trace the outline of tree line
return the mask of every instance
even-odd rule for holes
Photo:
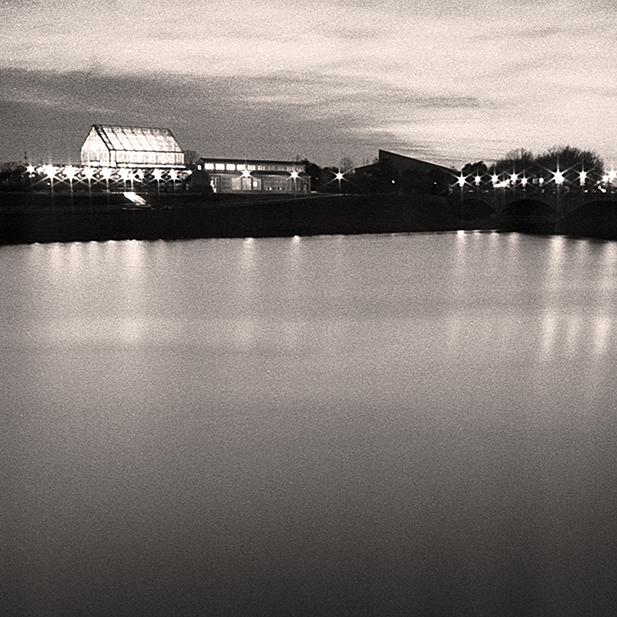
[[[585,186],[592,187],[606,180],[604,161],[596,152],[571,146],[555,146],[537,155],[524,148],[515,149],[508,152],[503,158],[488,166],[482,161],[466,164],[461,171],[463,176],[480,177],[482,185],[492,183],[492,177],[497,176],[501,182],[516,174],[516,178],[526,178],[530,181],[541,179],[545,182],[553,181],[556,174],[560,173],[566,185],[581,185],[581,171]]]

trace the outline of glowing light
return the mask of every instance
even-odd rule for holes
[[[291,177],[292,179],[296,179],[300,176],[299,175],[297,171],[292,171],[291,173]]]
[[[608,175],[604,175],[602,178],[602,180],[604,183],[608,183],[609,177]]]
[[[461,188],[465,185],[465,178],[462,174],[457,180],[457,182]]]
[[[248,170],[246,169],[242,171],[242,177],[248,178],[249,176],[250,178],[251,172]]]
[[[163,174],[162,170],[158,169],[154,169],[152,173],[153,173],[153,175],[154,179],[158,181],[161,180]]]
[[[135,173],[136,178],[141,181],[142,180],[144,179],[144,171],[140,169],[138,169]]]
[[[120,170],[120,176],[122,179],[123,180],[127,180],[130,178],[131,174],[130,170],[124,168]]]
[[[584,170],[580,172],[580,184],[583,185],[585,184],[586,176],[587,178],[587,174]]]
[[[85,167],[83,171],[84,176],[89,180],[91,180],[94,176],[94,169],[93,169],[89,167]]]
[[[543,185],[545,181],[543,177],[540,177],[538,181],[539,184],[542,185]]]
[[[563,174],[559,171],[557,171],[554,176],[555,181],[557,184],[561,184],[564,182],[564,178]]]
[[[614,170],[612,170],[608,172],[608,177],[611,182],[614,181],[617,176],[617,172]]]
[[[73,180],[75,177],[77,173],[77,169],[69,164],[64,170],[64,174],[69,180]]]
[[[54,177],[57,171],[57,169],[52,165],[47,165],[43,166],[43,171],[50,179]]]
[[[476,175],[474,179],[476,185],[480,185],[481,181],[481,176],[477,175]]]
[[[177,180],[178,176],[178,172],[176,170],[172,169],[171,171],[170,169],[169,175],[172,181],[173,181]]]
[[[146,200],[142,197],[131,191],[132,192],[124,192],[123,194],[125,198],[129,199],[129,200],[137,205],[143,206],[147,205],[147,204]]]
[[[27,173],[31,175],[35,172],[35,167],[32,165],[28,165],[27,168]]]
[[[499,178],[497,174],[493,174],[491,179],[493,184],[495,185],[499,182]]]
[[[528,179],[525,177],[524,176],[521,180],[521,184],[524,186],[526,186],[528,182]]]
[[[515,183],[518,177],[518,174],[516,173],[512,173],[511,176],[511,180],[514,184]]]
[[[337,172],[336,175],[336,179],[340,181],[341,179],[342,181],[343,177],[344,174],[340,172]]]
[[[101,172],[102,175],[105,180],[109,180],[111,178],[112,174],[112,170],[108,168],[103,168]]]

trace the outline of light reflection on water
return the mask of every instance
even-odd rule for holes
[[[615,431],[613,393],[617,249],[613,243],[492,233],[460,233],[178,242],[120,242],[3,247],[0,341],[6,393],[2,455],[8,510],[3,541],[12,577],[10,599],[15,614],[295,614],[355,614],[518,615],[611,614],[615,582]]]

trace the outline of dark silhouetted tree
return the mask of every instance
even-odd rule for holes
[[[199,153],[197,151],[191,150],[185,150],[184,153],[184,159],[185,165],[192,165],[196,164],[200,157]]]

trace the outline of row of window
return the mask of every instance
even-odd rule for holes
[[[278,191],[288,193],[296,192],[301,193],[310,191],[310,182],[305,179],[292,183],[289,178],[273,176],[268,176],[261,178],[239,176],[219,175],[213,175],[211,178],[211,184],[215,192],[257,191]]]
[[[207,171],[278,171],[291,172],[295,171],[299,172],[303,171],[303,166],[299,165],[290,165],[270,163],[260,164],[226,163],[220,162],[204,162],[203,169]],[[197,169],[201,169],[200,164]]]

